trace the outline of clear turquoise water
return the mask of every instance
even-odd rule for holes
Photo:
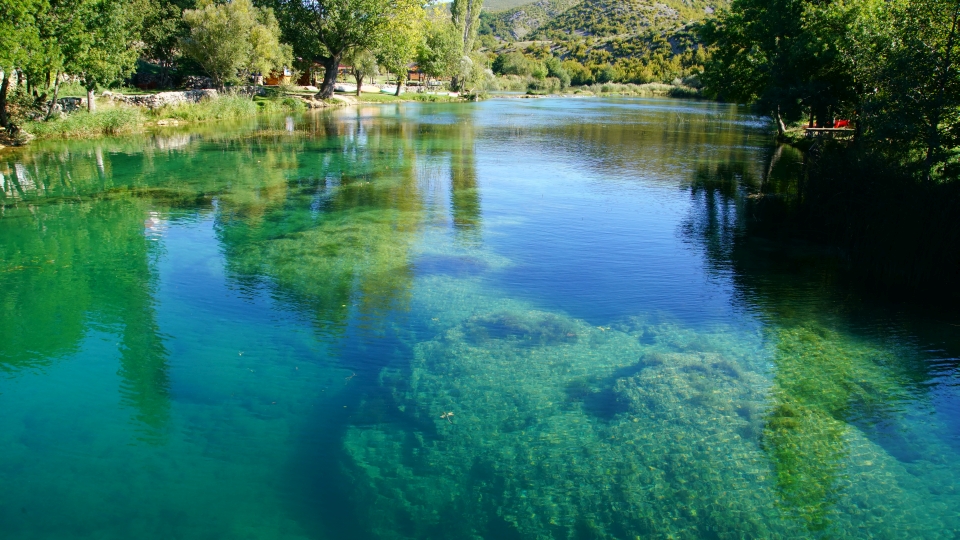
[[[0,533],[3,539],[670,538],[956,538],[960,529],[960,318],[874,299],[836,269],[838,263],[808,245],[782,251],[744,233],[743,217],[749,195],[792,190],[798,156],[772,147],[763,122],[737,107],[678,100],[492,100],[481,104],[381,106],[231,125],[205,125],[125,139],[43,144],[0,155]]]

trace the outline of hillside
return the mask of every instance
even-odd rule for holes
[[[580,3],[583,0],[539,0],[529,3],[500,12],[484,13],[482,16],[486,32],[506,41],[522,40],[538,29],[566,11]]]
[[[490,12],[500,12],[516,8],[530,3],[532,0],[484,0],[483,10]]]
[[[505,41],[521,41],[530,39],[563,41],[578,37],[616,37],[627,38],[655,31],[668,33],[709,16],[722,6],[728,5],[730,0],[538,0],[517,5],[522,0],[487,0],[483,16],[483,32]],[[507,9],[499,10],[507,5],[514,5]]]
[[[552,18],[538,29],[537,36],[541,38],[568,39],[574,35],[599,37],[636,35],[655,29],[668,30],[682,26],[690,22],[698,21],[712,14],[721,5],[727,4],[729,0],[585,0]]]

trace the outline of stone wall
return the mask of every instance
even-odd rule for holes
[[[175,92],[163,92],[155,94],[143,95],[127,95],[104,92],[103,96],[112,100],[130,105],[145,107],[151,109],[155,109],[170,105],[177,105],[183,103],[194,103],[199,102],[205,99],[215,99],[219,95],[217,91],[212,89],[204,89]]]
[[[184,103],[195,103],[209,99],[215,99],[221,94],[215,89],[197,89],[195,90],[164,92],[145,95],[127,95],[104,92],[102,96],[112,100],[130,105],[155,109],[170,105],[176,105]],[[240,95],[248,97],[265,95],[266,89],[259,86],[246,86],[242,87],[230,87],[227,94],[232,95]]]

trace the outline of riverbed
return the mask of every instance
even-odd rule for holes
[[[801,157],[774,144],[768,121],[734,105],[664,99],[543,99],[457,104],[393,104],[166,129],[119,139],[39,143],[0,154],[0,527],[3,539],[312,539],[955,538],[960,531],[960,320],[956,315],[891,303],[859,287],[835,256],[814,246],[784,246],[746,234],[743,214],[751,197],[792,193]]]

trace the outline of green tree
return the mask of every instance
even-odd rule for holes
[[[484,93],[495,78],[489,66],[489,59],[485,54],[478,52],[471,53],[473,54],[463,56],[460,67],[458,71],[459,75],[458,89],[462,93],[476,97]]]
[[[11,78],[15,69],[24,65],[36,51],[40,44],[38,28],[34,17],[38,9],[43,8],[39,3],[33,0],[0,0],[0,70],[3,74],[3,79],[0,83],[0,127],[10,128],[10,121],[7,108],[7,104]]]
[[[424,41],[424,27],[426,15],[422,1],[414,0],[397,1],[394,7],[394,11],[380,41],[376,49],[376,57],[380,65],[396,76],[397,84],[396,96],[400,96],[402,85],[407,76],[408,66],[416,57],[419,46]]]
[[[561,60],[553,56],[547,58],[544,63],[547,70],[547,76],[556,78],[560,81],[561,89],[564,89],[570,86],[571,82],[571,76],[563,66]]]
[[[317,97],[326,99],[333,95],[339,66],[345,54],[352,49],[374,49],[387,28],[397,3],[390,0],[262,0],[264,4],[273,7],[279,19],[285,40],[293,45],[295,55],[309,62],[319,61],[325,69],[324,79]]]
[[[379,70],[376,57],[373,53],[366,49],[358,49],[347,53],[343,60],[352,67],[353,73],[357,84],[356,95],[359,97],[362,91],[362,85],[365,78],[375,76]]]
[[[435,10],[426,20],[425,27],[425,39],[421,42],[417,57],[417,61],[421,71],[430,77],[437,78],[452,77],[459,68],[460,62],[463,55],[462,44],[459,33],[451,20],[440,16],[439,10]]]
[[[131,74],[140,53],[139,31],[142,25],[145,1],[100,0],[83,2],[81,7],[85,15],[79,34],[74,34],[67,37],[72,45],[65,59],[64,69],[67,73],[80,75],[87,90],[88,111],[93,112],[95,108],[94,92],[98,86],[107,86]]]
[[[530,76],[537,65],[521,53],[514,51],[515,52],[504,53],[497,56],[494,60],[492,65],[492,69],[495,74],[504,75]]]
[[[713,55],[702,78],[708,94],[723,99],[742,102],[755,101],[775,118],[782,134],[784,127],[783,119],[799,119],[804,112],[810,112],[811,117],[825,122],[838,111],[856,109],[854,72],[846,43],[861,11],[868,8],[876,0],[861,0],[857,2],[821,2],[817,0],[734,0],[729,11],[704,25],[702,35],[713,48]]]
[[[868,86],[876,90],[867,97],[867,136],[876,144],[884,145],[887,152],[899,155],[901,160],[919,162],[922,175],[926,180],[932,180],[936,172],[950,166],[956,169],[960,145],[960,34],[960,0],[903,0],[885,5],[880,17],[880,26],[890,31],[870,53],[872,57],[886,59],[868,75]]]
[[[169,85],[170,72],[180,55],[180,42],[187,34],[188,28],[183,17],[183,10],[188,9],[194,9],[196,5],[196,0],[150,0],[144,14],[143,28],[140,35],[143,43],[143,57],[158,64],[161,69],[161,85]]]
[[[271,9],[256,8],[250,0],[234,0],[225,4],[217,4],[212,0],[201,0],[196,10],[186,10],[183,16],[189,29],[188,35],[182,42],[184,53],[196,61],[221,89],[228,83],[236,82],[241,74],[266,73],[292,63],[292,52],[290,47],[279,42],[280,30],[279,24]]]
[[[571,84],[578,86],[593,84],[595,82],[592,71],[587,68],[575,60],[567,60],[562,63],[563,68],[571,76]]]
[[[477,43],[477,37],[480,26],[480,15],[482,11],[483,0],[453,0],[450,7],[453,22],[461,38],[463,57],[461,64],[461,72],[453,77],[452,86],[454,90],[463,90],[465,80],[471,73],[475,74],[476,59],[471,57]]]

